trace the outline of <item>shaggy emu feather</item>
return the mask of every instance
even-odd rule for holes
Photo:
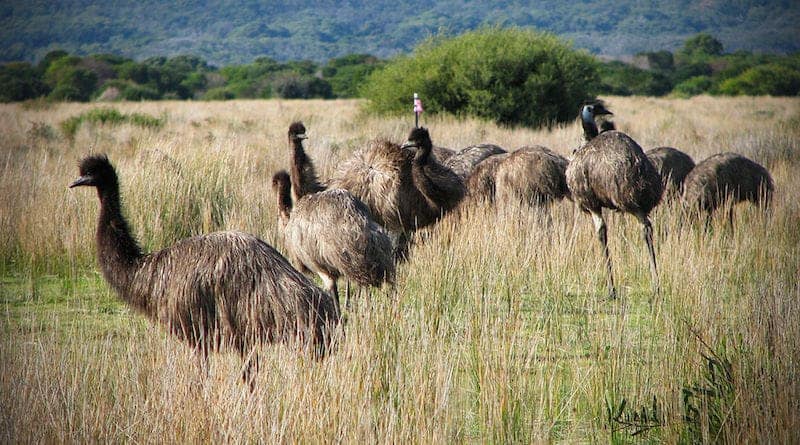
[[[546,205],[569,196],[565,173],[568,163],[567,159],[544,147],[538,146],[524,146],[513,152],[498,165],[496,172],[496,195],[498,200],[523,202],[535,206]]]
[[[695,167],[695,163],[689,155],[677,149],[670,147],[657,147],[646,152],[648,158],[659,173],[662,179],[662,185],[665,197],[679,196],[682,194],[684,181],[689,172]]]
[[[699,163],[687,176],[684,183],[683,199],[686,205],[695,210],[707,212],[709,216],[729,199],[735,204],[739,202],[749,201],[757,205],[769,205],[774,189],[774,183],[768,171],[761,165],[743,156],[733,153],[721,153],[712,156]],[[733,205],[728,215],[731,222],[733,215]]]
[[[479,144],[467,147],[453,154],[443,162],[444,166],[448,167],[460,177],[465,180],[472,174],[477,165],[481,164],[486,159],[496,155],[507,153],[505,149],[493,144]]]
[[[344,189],[332,189],[304,196],[295,203],[291,202],[289,173],[280,170],[273,176],[272,185],[277,195],[279,209],[287,249],[294,264],[305,271],[312,271],[318,274],[333,297],[338,302],[337,280],[343,275],[363,286],[380,286],[383,282],[394,283],[395,267],[391,240],[387,232],[372,219],[366,206]]]
[[[584,129],[584,136],[589,142],[576,151],[566,170],[566,179],[573,199],[582,210],[591,214],[603,249],[606,261],[608,286],[610,299],[617,295],[614,286],[610,256],[607,244],[607,229],[602,213],[603,207],[635,215],[643,225],[644,236],[649,252],[654,291],[658,294],[658,277],[652,235],[653,231],[649,216],[650,211],[659,203],[662,195],[662,186],[660,176],[639,145],[626,134],[616,131],[598,132],[594,120],[595,114],[612,114],[601,104],[583,106],[581,116]]]
[[[80,164],[80,177],[69,186],[95,186],[101,203],[96,234],[98,260],[104,277],[122,300],[153,321],[165,325],[170,332],[194,348],[205,365],[209,350],[232,349],[237,351],[245,362],[243,378],[251,383],[251,367],[258,364],[254,348],[263,343],[281,342],[313,345],[321,358],[330,346],[331,335],[339,321],[339,312],[332,298],[297,271],[276,251],[263,241],[251,235],[237,232],[220,232],[183,239],[172,246],[149,254],[143,254],[131,234],[121,210],[118,179],[114,168],[104,155],[86,157]]]
[[[465,194],[464,183],[458,176],[431,156],[432,144],[427,129],[420,128],[412,130],[407,143],[402,147],[385,140],[372,141],[366,148],[356,152],[353,157],[340,165],[330,182],[332,186],[346,189],[367,205],[375,220],[389,231],[399,235],[409,233],[432,224],[456,206]]]

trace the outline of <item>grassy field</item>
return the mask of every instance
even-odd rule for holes
[[[88,153],[105,151],[118,169],[125,213],[145,251],[155,250],[190,235],[231,228],[253,233],[282,250],[270,177],[288,163],[286,132],[290,121],[302,119],[310,131],[306,146],[324,179],[352,151],[378,135],[403,142],[414,119],[381,119],[360,115],[358,101],[155,102],[114,104],[118,117],[100,121],[97,104],[0,105],[0,442],[374,442],[397,443],[485,442],[797,442],[800,437],[800,117],[799,99],[698,97],[690,100],[608,98],[618,125],[646,149],[666,145],[683,149],[697,161],[717,152],[734,151],[759,161],[772,172],[777,189],[770,213],[745,205],[738,207],[733,228],[720,216],[709,227],[683,219],[679,203],[664,202],[653,212],[662,294],[653,296],[641,228],[632,217],[609,215],[609,241],[620,298],[606,301],[605,269],[590,218],[565,201],[552,207],[552,223],[543,224],[530,209],[508,204],[499,208],[471,207],[417,236],[409,261],[399,267],[396,288],[374,290],[348,313],[347,335],[338,352],[320,364],[280,346],[268,348],[254,394],[239,379],[240,360],[233,354],[215,354],[207,379],[197,369],[189,349],[121,304],[99,275],[94,256],[94,235],[98,204],[94,190],[66,188],[78,174],[76,162]],[[435,144],[455,148],[488,141],[509,148],[541,143],[567,156],[580,142],[580,125],[539,131],[500,128],[484,122],[423,115]]]

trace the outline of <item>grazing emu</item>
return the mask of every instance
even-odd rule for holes
[[[465,194],[465,186],[459,177],[431,156],[432,146],[427,130],[421,128],[412,130],[407,143],[402,147],[385,140],[371,141],[369,146],[354,153],[353,157],[341,164],[330,180],[330,186],[345,189],[366,204],[375,220],[398,238],[398,256],[404,256],[408,234],[432,224],[456,206]]]
[[[170,332],[193,347],[205,367],[210,350],[235,349],[245,362],[242,378],[252,386],[251,367],[258,367],[256,346],[264,343],[301,341],[314,346],[320,358],[325,354],[340,316],[333,299],[296,270],[275,250],[263,241],[251,235],[237,232],[220,232],[183,239],[172,246],[149,254],[144,254],[131,234],[126,220],[122,214],[117,173],[105,155],[86,157],[80,164],[80,177],[69,186],[95,186],[101,203],[96,234],[98,260],[104,277],[123,301],[155,322],[165,325]]]
[[[709,219],[715,210],[724,204],[729,198],[733,204],[744,201],[750,201],[755,204],[765,206],[770,203],[774,189],[774,183],[768,171],[761,165],[743,156],[733,153],[721,153],[712,156],[697,164],[685,179],[683,197],[684,203],[696,211],[706,211]],[[728,216],[731,224],[733,219],[733,206],[731,206]]]
[[[671,147],[658,147],[645,152],[648,158],[654,166],[661,176],[665,197],[680,196],[683,191],[683,183],[688,173],[695,167],[695,163],[689,155],[681,151]]]
[[[444,163],[456,153],[454,150],[444,147],[434,146],[432,150],[432,154],[435,159],[440,163]]]
[[[319,182],[313,163],[306,154],[302,145],[302,141],[307,138],[306,134],[306,129],[301,122],[295,122],[290,125],[288,133],[288,137],[291,148],[290,158],[292,189],[293,199],[296,201],[307,194],[319,192],[325,190],[325,186]]]
[[[467,147],[455,153],[444,162],[444,165],[449,168],[465,181],[471,175],[476,166],[489,157],[501,154],[508,153],[505,149],[493,144],[480,144]]]
[[[488,202],[494,202],[496,191],[496,173],[499,166],[511,154],[505,153],[492,156],[479,163],[466,181],[466,188],[471,201],[484,200]]]
[[[553,202],[570,196],[566,181],[565,171],[569,162],[566,158],[542,146],[524,146],[513,152],[499,163],[495,172],[496,194],[498,201],[514,201],[521,202],[536,206],[547,205]]]
[[[660,176],[639,145],[626,134],[616,131],[599,133],[594,121],[594,116],[600,114],[611,114],[602,103],[583,105],[581,115],[585,136],[589,143],[578,149],[566,170],[567,183],[573,199],[582,210],[591,214],[605,255],[610,299],[617,295],[614,286],[610,256],[607,244],[607,230],[601,209],[607,208],[635,215],[643,225],[645,239],[649,252],[654,291],[658,293],[658,278],[653,240],[653,229],[648,216],[650,212],[660,201],[662,194],[662,186]]]
[[[320,276],[330,294],[338,302],[337,280],[343,275],[363,286],[379,286],[384,282],[393,283],[395,274],[395,268],[392,245],[388,233],[372,219],[366,206],[347,191],[340,189],[332,189],[307,195],[292,204],[289,174],[282,170],[273,175],[272,185],[277,195],[281,223],[283,227],[286,246],[296,267],[304,271],[312,271]]]

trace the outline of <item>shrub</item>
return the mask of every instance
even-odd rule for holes
[[[696,76],[686,80],[675,86],[673,90],[673,94],[679,97],[689,97],[709,92],[713,84],[712,79],[708,76]]]
[[[786,66],[773,63],[754,67],[733,78],[725,80],[719,87],[719,93],[727,95],[763,95],[786,96],[797,96],[800,92],[800,71],[791,68]]]
[[[67,138],[73,139],[77,131],[84,122],[106,124],[114,125],[127,122],[145,128],[160,128],[166,122],[166,117],[157,118],[152,116],[140,113],[124,114],[113,108],[96,108],[66,119],[60,123],[61,130]]]
[[[371,75],[363,91],[371,110],[381,113],[410,112],[412,94],[417,91],[425,101],[426,111],[471,115],[492,120],[501,124],[536,127],[574,119],[579,103],[590,97],[598,79],[595,59],[585,53],[576,51],[569,45],[551,35],[515,28],[509,29],[486,28],[453,38],[432,38],[415,49],[412,55],[399,57]]]

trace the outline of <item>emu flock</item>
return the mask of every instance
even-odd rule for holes
[[[630,214],[641,223],[648,251],[654,294],[658,294],[658,274],[650,213],[663,199],[681,199],[690,214],[705,214],[707,223],[716,209],[728,205],[731,222],[734,203],[747,200],[766,208],[775,187],[766,168],[736,153],[718,153],[696,165],[690,156],[672,147],[659,147],[646,152],[633,139],[606,120],[599,127],[597,118],[612,115],[600,100],[583,105],[580,112],[584,141],[569,160],[543,146],[525,146],[510,152],[493,144],[479,144],[456,151],[434,146],[427,128],[413,128],[403,145],[384,139],[373,140],[344,161],[327,181],[320,181],[312,159],[305,152],[306,129],[301,122],[292,123],[288,130],[289,168],[275,173],[272,180],[287,258],[254,235],[229,231],[191,237],[154,253],[142,253],[121,210],[119,179],[106,155],[87,156],[79,163],[80,177],[69,186],[95,186],[100,203],[96,234],[98,261],[104,277],[123,301],[194,348],[202,368],[206,369],[209,351],[233,349],[243,360],[242,377],[252,387],[261,344],[281,342],[310,352],[316,358],[324,357],[343,334],[337,282],[342,278],[351,281],[363,287],[394,284],[396,264],[407,259],[412,233],[431,225],[460,206],[477,201],[497,204],[512,201],[544,210],[554,202],[567,198],[592,218],[604,254],[609,298],[616,297],[603,208]],[[305,274],[318,274],[326,289],[318,288]]]

